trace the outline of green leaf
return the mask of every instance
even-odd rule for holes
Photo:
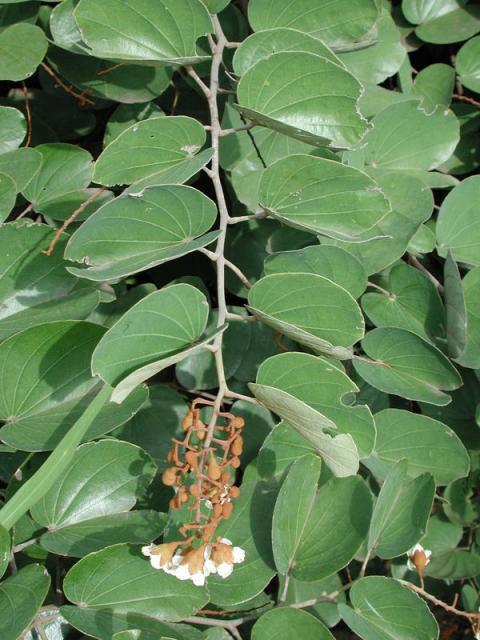
[[[18,520],[41,498],[45,495],[68,468],[77,447],[83,439],[91,424],[102,408],[109,400],[112,389],[106,385],[93,400],[46,461],[17,491],[0,510],[0,525],[7,529],[15,525]]]
[[[75,19],[74,10],[79,0],[64,0],[55,6],[50,13],[49,24],[51,34],[56,45],[74,53],[90,54],[88,48],[82,41],[82,35]]]
[[[373,418],[367,406],[352,406],[352,395],[358,392],[358,388],[344,372],[341,365],[326,359],[298,353],[285,353],[270,358],[261,364],[257,378],[257,385],[269,386],[292,396],[295,407],[303,406],[309,416],[312,408],[316,413],[318,425],[324,424],[326,430],[335,429],[338,433],[349,434],[353,439],[361,457],[368,456],[372,451],[375,440],[375,428]],[[301,424],[304,418],[300,415],[294,419],[285,412],[287,410],[279,406],[282,412],[278,414],[285,419],[313,444],[313,432],[309,437],[306,424]],[[273,411],[277,409],[270,407]]]
[[[354,76],[361,81],[375,84],[379,84],[399,71],[407,55],[407,51],[401,41],[401,34],[388,10],[384,10],[376,24],[377,35],[374,42],[370,46],[339,54],[340,59]]]
[[[3,2],[0,8],[0,30],[2,30],[13,24],[20,22],[28,22],[33,24],[37,21],[40,5],[35,1],[25,0],[20,3],[16,3],[16,6],[7,6]],[[9,1],[7,0],[7,5],[9,4]]]
[[[437,64],[432,64],[419,72],[416,76],[414,84],[411,91],[412,95],[421,97],[421,104],[425,111],[430,112],[434,111],[438,105],[448,109],[450,105],[455,82],[455,71],[451,66],[441,63]]]
[[[35,149],[23,147],[0,155],[0,172],[5,174],[12,178],[15,182],[17,191],[21,192],[39,169],[42,161],[42,155]]]
[[[429,549],[434,553],[449,550],[457,546],[463,536],[463,528],[451,522],[441,513],[433,515],[428,521],[426,533],[420,541],[423,547]]]
[[[437,0],[433,2],[429,0],[402,0],[402,10],[409,21],[418,25],[414,33],[424,41],[436,44],[448,44],[468,39],[480,30],[480,13],[479,8],[471,4],[465,8],[466,0]]]
[[[201,192],[188,186],[172,185],[145,189],[142,193],[123,195],[103,206],[93,215],[72,235],[65,253],[65,258],[72,261],[84,263],[84,267],[70,267],[69,271],[75,275],[96,281],[110,280],[148,269],[196,250],[213,242],[219,233],[213,231],[203,236],[214,223],[217,213],[215,204]]]
[[[135,124],[149,119],[162,117],[164,113],[160,107],[154,102],[147,102],[138,104],[120,104],[111,115],[106,125],[103,141],[104,147],[108,146],[115,139],[122,133]],[[65,5],[65,0],[62,4],[57,6]]]
[[[289,608],[273,610],[262,615],[254,625],[251,636],[252,640],[267,640],[274,638],[277,640],[296,640],[296,638],[301,637],[305,640],[333,640],[334,637],[322,623],[317,618],[306,612],[301,610]]]
[[[132,183],[145,178],[153,179],[162,184],[162,174],[190,160],[204,145],[206,136],[204,127],[196,120],[182,116],[152,118],[133,124],[113,140],[105,149],[95,163],[94,180],[101,184],[109,186]]]
[[[299,250],[275,253],[267,257],[264,267],[266,275],[277,273],[313,273],[325,277],[346,290],[356,299],[365,291],[367,285],[367,276],[361,263],[353,256],[342,249],[333,246],[323,245],[318,245]]]
[[[255,31],[277,27],[289,27],[309,34],[337,49],[341,49],[353,47],[366,36],[377,20],[378,14],[378,9],[374,0],[362,0],[353,4],[347,0],[340,0],[333,4],[327,0],[302,0],[301,5],[295,5],[287,0],[252,0],[249,4],[249,21]]]
[[[364,312],[376,327],[397,327],[415,333],[426,340],[436,340],[444,336],[444,308],[437,289],[427,277],[415,268],[401,262],[393,267],[389,273],[388,280],[384,285],[388,293],[366,293],[361,300]]]
[[[442,580],[457,580],[471,578],[478,575],[480,571],[480,556],[472,550],[472,552],[462,549],[450,549],[434,555],[433,555],[430,563],[425,569],[425,576],[430,576]]]
[[[39,170],[22,191],[22,195],[33,204],[35,211],[43,212],[47,206],[58,200],[63,199],[73,193],[89,186],[92,179],[93,160],[89,152],[76,146],[62,143],[40,145],[35,149],[42,154],[42,164]]]
[[[434,169],[447,160],[453,152],[459,140],[459,122],[453,113],[441,107],[429,114],[419,108],[416,100],[392,105],[383,110],[373,118],[373,129],[369,132],[364,141],[367,145],[365,151],[365,160],[368,165],[381,168],[426,171]]]
[[[98,552],[90,554],[81,560],[68,572],[64,582],[64,591],[67,598],[74,603],[92,609],[108,608],[114,613],[142,614],[157,620],[178,621],[194,613],[209,601],[206,588],[198,587],[189,582],[181,581],[175,577],[153,569],[147,559],[142,556],[140,550],[129,545],[120,544],[108,547]]]
[[[350,629],[364,640],[437,640],[439,632],[438,626],[426,603],[408,589],[400,585],[396,580],[378,576],[370,576],[355,582],[350,591],[351,602],[354,608],[343,604],[339,605],[341,616]]]
[[[258,469],[261,476],[267,478],[283,474],[284,470],[299,458],[314,452],[314,447],[295,429],[285,422],[281,421],[266,438],[259,452],[258,461]]]
[[[476,36],[464,44],[457,53],[455,61],[456,69],[460,81],[464,86],[473,91],[480,93],[480,36]]]
[[[188,350],[194,346],[205,329],[209,311],[207,300],[199,290],[189,284],[175,284],[150,294],[137,303],[114,324],[99,343],[92,357],[92,371],[113,386],[123,385],[117,391],[123,397],[139,384],[155,373],[186,356]]]
[[[55,487],[35,505],[31,511],[32,516],[40,525],[53,531],[94,518],[132,510],[138,497],[143,494],[155,475],[156,468],[152,460],[143,450],[129,443],[111,440],[104,440],[96,443],[88,443],[79,447],[61,483]]]
[[[375,422],[377,429],[377,436],[374,453],[365,463],[381,480],[385,477],[388,469],[404,458],[408,463],[408,476],[416,477],[426,472],[431,473],[437,485],[445,485],[457,479],[468,475],[470,464],[468,453],[458,436],[444,423],[422,415],[399,409],[387,409],[375,414]]]
[[[23,222],[7,224],[0,227],[0,242],[9,247],[9,251],[0,255],[0,340],[22,330],[46,321],[84,319],[98,305],[99,293],[92,288],[74,289],[77,280],[66,271],[62,255],[67,239],[64,234],[60,237],[55,251],[48,258],[41,252],[49,246],[55,232],[46,225]]]
[[[0,223],[7,219],[15,204],[17,192],[17,188],[13,179],[4,173],[0,173]]]
[[[358,111],[357,102],[361,93],[361,85],[343,66],[318,55],[302,52],[279,52],[259,61],[242,76],[237,89],[238,108],[245,117],[257,123],[311,144],[344,148],[352,148],[362,139],[368,129],[368,123]]]
[[[342,66],[339,58],[325,44],[315,37],[296,29],[281,27],[283,28],[270,28],[253,34],[244,40],[236,52],[233,61],[233,67],[236,74],[242,76],[261,59],[267,58],[274,53],[281,51],[302,51],[318,55]]]
[[[309,498],[299,504],[299,495],[297,491],[300,487],[302,474],[301,469],[307,460],[303,457],[293,466],[283,485],[275,510],[273,536],[275,553],[282,569],[290,571],[296,579],[308,581],[317,580],[335,573],[348,564],[358,550],[367,533],[371,514],[371,501],[370,492],[360,477],[356,476],[348,478],[333,478],[323,485],[315,495],[311,486],[308,492]],[[297,509],[303,509],[305,518],[297,520],[295,513]],[[299,527],[289,536],[286,530],[286,526]]]
[[[480,266],[480,222],[478,218],[478,209],[477,205],[480,192],[480,176],[472,176],[465,179],[450,192],[444,200],[440,208],[436,228],[437,241],[439,246],[439,250],[446,253],[449,248],[455,260],[475,266]]]
[[[19,110],[12,107],[0,106],[0,154],[17,149],[25,138],[26,132],[26,120],[24,116]]]
[[[233,514],[228,520],[223,520],[216,530],[216,534],[231,540],[233,544],[245,550],[245,561],[236,566],[231,576],[225,580],[213,574],[208,579],[208,588],[212,602],[222,608],[247,602],[263,591],[275,575],[275,567],[272,554],[272,515],[279,487],[276,481],[267,481],[259,479],[255,469],[249,468],[243,479],[240,497],[235,500]]]
[[[27,23],[22,22],[11,25],[0,33],[0,80],[20,81],[32,76],[43,59],[46,53],[48,46],[48,41],[43,31],[38,27]]]
[[[308,520],[314,507],[321,470],[321,461],[317,456],[309,455],[301,458],[292,465],[287,476],[282,485],[275,506],[272,525],[272,532],[273,552],[276,566],[279,572],[289,576],[297,564],[297,554],[308,525]]]
[[[13,443],[16,448],[29,451],[54,449],[99,391],[98,379],[91,378],[91,359],[94,348],[104,333],[103,327],[86,322],[60,321],[35,326],[12,336],[0,345],[0,361],[2,366],[0,380],[0,418],[6,422],[0,431],[3,441]],[[88,437],[96,437],[113,429],[127,420],[140,408],[146,397],[146,390],[140,390],[119,407],[112,405],[102,411],[88,431]]]
[[[181,65],[192,64],[205,60],[206,56],[199,55],[196,46],[196,40],[212,31],[212,24],[205,6],[198,0],[160,0],[154,4],[144,3],[139,7],[136,0],[104,0],[100,8],[96,0],[80,0],[75,12],[75,17],[85,42],[92,50],[93,55],[100,58],[141,63],[151,65]]]
[[[50,583],[50,578],[45,568],[37,564],[33,564],[22,569],[16,574],[0,584],[0,632],[3,640],[16,640],[31,622],[46,597]]]
[[[396,171],[389,171],[369,170],[391,203],[392,209],[377,225],[358,238],[356,242],[344,242],[327,238],[321,238],[322,243],[334,244],[346,250],[357,258],[362,264],[369,275],[381,271],[395,262],[404,254],[411,239],[421,224],[430,217],[434,204],[431,190],[424,185],[418,178]]]
[[[75,524],[62,526],[51,530],[41,536],[40,543],[43,548],[52,553],[59,555],[74,557],[82,557],[90,553],[101,550],[107,546],[121,543],[146,544],[159,537],[166,525],[166,515],[158,512],[141,510],[114,514],[84,520]]]
[[[480,282],[480,268],[476,268],[468,272],[465,276],[462,283],[464,295],[467,316],[466,321],[467,329],[465,350],[461,354],[456,360],[460,365],[474,369],[480,368],[480,310],[478,293]]]
[[[5,528],[0,526],[0,577],[3,576],[9,564],[10,557],[11,551],[11,539],[9,534]]]
[[[440,351],[411,332],[395,328],[379,328],[369,332],[362,342],[362,348],[372,361],[355,359],[353,364],[358,374],[374,387],[387,393],[391,393],[411,400],[415,400],[441,406],[450,403],[451,397],[443,391],[453,390],[461,386],[462,380],[457,371]]]
[[[343,586],[342,582],[338,574],[333,575],[318,581],[301,581],[291,578],[288,585],[285,602],[286,605],[292,605],[318,599],[318,594],[340,592]],[[336,602],[320,601],[319,603],[304,609],[308,613],[312,614],[330,628],[336,625],[340,620]],[[339,593],[335,597],[338,602],[347,600],[344,593]],[[281,589],[284,585],[280,584]]]
[[[350,349],[364,334],[364,321],[359,307],[353,298],[346,290],[324,277],[308,273],[283,273],[266,276],[256,283],[249,292],[249,308],[261,321],[318,353],[327,353],[343,359],[350,357]]]
[[[413,479],[407,479],[408,464],[406,460],[400,460],[388,473],[382,486],[373,511],[368,540],[368,554],[374,553],[383,559],[390,559],[408,551],[425,533],[427,521],[432,507],[435,491],[435,485],[431,475],[427,473],[420,475]]]
[[[259,198],[260,206],[280,221],[299,229],[345,240],[353,240],[379,222],[390,211],[390,204],[374,180],[359,170],[336,162],[308,155],[291,155],[275,163],[266,169],[261,180]]]
[[[127,614],[114,612],[110,609],[94,609],[64,605],[61,609],[61,613],[75,628],[79,629],[90,637],[98,638],[100,640],[112,640],[112,634],[131,629],[132,625],[137,629],[141,630],[145,636],[145,640],[157,640],[161,637],[176,640],[202,640],[202,633],[189,625],[162,622],[147,616],[134,613]]]
[[[455,358],[461,355],[465,348],[467,337],[467,313],[460,272],[457,264],[453,259],[449,250],[447,256],[444,266],[444,293],[446,312],[446,327],[448,350],[450,355]]]

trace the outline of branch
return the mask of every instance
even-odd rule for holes
[[[243,222],[248,222],[252,220],[264,219],[268,217],[267,212],[263,211],[257,213],[244,216],[240,216],[230,217],[229,222],[230,225],[237,224]]]
[[[196,83],[202,91],[210,104],[211,94],[210,89],[203,81],[198,75],[191,65],[185,67],[187,73]],[[217,96],[214,96],[215,101]],[[212,66],[213,68],[213,61]]]
[[[22,83],[22,88],[24,96],[25,102],[25,107],[27,119],[27,138],[25,143],[25,147],[28,148],[31,142],[32,128],[31,114],[30,105],[30,101],[28,93],[28,89],[24,81]]]
[[[467,619],[471,622],[480,622],[480,613],[472,612],[467,612],[460,610],[453,606],[446,603],[432,595],[423,589],[407,581],[402,580],[398,580],[399,583],[408,588],[425,599],[453,614]]]
[[[453,93],[455,94],[452,94],[452,98],[457,100],[458,101],[467,103],[472,105],[478,108],[480,108],[480,102],[468,96],[461,95],[457,93],[458,94]]]
[[[86,97],[84,93],[79,93],[75,91],[72,87],[65,84],[61,79],[46,63],[42,62],[41,65],[44,70],[56,81],[58,86],[62,88],[65,92],[77,99],[80,103],[81,108],[87,104],[94,106],[94,102]]]
[[[54,237],[48,248],[42,252],[47,256],[51,255],[56,245],[62,234],[75,220],[85,208],[100,196],[107,188],[103,187],[95,192],[66,219],[56,232]]]
[[[431,281],[441,294],[444,294],[444,287],[423,265],[414,255],[408,254],[408,262],[413,266],[426,275],[429,280]]]

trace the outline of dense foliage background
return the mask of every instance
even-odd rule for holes
[[[0,484],[0,640],[158,640],[298,639],[426,640],[480,637],[479,465],[480,435],[480,178],[475,175],[480,157],[480,2],[464,0],[151,0],[0,0]],[[216,514],[207,553],[219,535],[237,546],[234,570],[226,579],[200,562],[201,586],[154,568],[140,550],[153,542],[174,544],[190,521],[195,526]],[[210,529],[191,542],[192,552],[209,539]]]

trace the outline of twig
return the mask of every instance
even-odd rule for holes
[[[94,102],[86,97],[83,93],[79,93],[74,90],[71,86],[66,85],[56,73],[44,62],[42,62],[41,65],[44,70],[56,81],[58,86],[62,88],[65,92],[77,99],[80,103],[80,106],[83,107],[87,104],[93,106]]]
[[[248,222],[252,220],[264,219],[268,216],[267,212],[263,211],[258,213],[242,216],[230,217],[228,222],[230,225],[237,224],[243,222]]]
[[[30,105],[30,101],[28,93],[28,89],[24,81],[22,81],[22,88],[24,96],[25,102],[25,107],[27,119],[27,138],[25,143],[25,147],[28,148],[31,142],[32,128],[31,114]]]
[[[249,131],[251,129],[255,126],[257,126],[253,123],[249,123],[245,125],[240,127],[234,128],[222,129],[220,133],[221,138],[222,137],[227,136],[232,134],[245,131]]]
[[[129,63],[125,62],[121,62],[104,69],[98,71],[96,75],[99,76],[109,73],[119,68],[127,65]]]
[[[17,217],[16,220],[19,220],[26,216],[27,214],[31,212],[33,208],[33,204],[29,204]]]
[[[37,543],[39,541],[35,538],[29,540],[25,542],[14,546],[12,550],[13,553],[18,553],[31,546]]]
[[[209,102],[211,98],[211,90],[203,81],[198,75],[191,65],[185,67],[187,73],[196,83],[200,88]],[[212,68],[213,66],[213,60],[212,62]],[[216,101],[216,95],[215,98]]]
[[[256,405],[260,404],[257,399],[250,396],[248,396],[232,391],[228,389],[228,390],[225,391],[225,397],[234,399],[238,400],[242,400]]]
[[[75,220],[85,208],[99,197],[106,189],[106,187],[103,187],[95,192],[66,219],[56,232],[54,237],[51,242],[48,248],[42,252],[47,256],[51,255],[56,245],[62,234]]]
[[[471,622],[473,621],[480,622],[480,613],[472,612],[467,612],[460,610],[453,606],[446,603],[432,595],[423,589],[407,581],[402,580],[398,580],[399,583],[408,588],[422,597],[427,600],[449,612],[453,614],[467,619]]]
[[[434,285],[443,296],[444,293],[444,287],[423,265],[416,257],[411,254],[408,254],[408,262],[413,266],[426,275],[427,277]]]
[[[458,101],[467,103],[472,105],[478,108],[480,108],[480,102],[468,96],[457,94],[459,93],[454,93],[453,95],[452,93],[452,98],[456,99]]]
[[[256,322],[257,320],[258,319],[254,316],[250,315],[242,315],[234,313],[228,312],[227,313],[226,319],[229,321],[235,321],[252,322]]]
[[[228,260],[229,259],[224,258],[224,262],[225,266],[229,268],[239,279],[246,288],[250,289],[252,286],[248,279],[239,268],[235,264]]]

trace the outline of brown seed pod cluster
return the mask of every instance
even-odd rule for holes
[[[219,413],[217,417],[223,424],[214,424],[213,433],[209,435],[207,425],[202,422],[200,405],[210,403],[198,397],[192,404],[182,422],[184,433],[183,441],[172,437],[172,447],[166,457],[171,466],[162,473],[162,483],[175,489],[175,495],[170,502],[170,509],[180,509],[184,506],[194,514],[192,521],[182,525],[180,532],[185,536],[194,534],[205,543],[212,541],[219,522],[230,517],[233,509],[232,500],[240,496],[240,490],[234,483],[236,470],[240,465],[240,459],[243,449],[243,437],[244,419],[229,413]]]

